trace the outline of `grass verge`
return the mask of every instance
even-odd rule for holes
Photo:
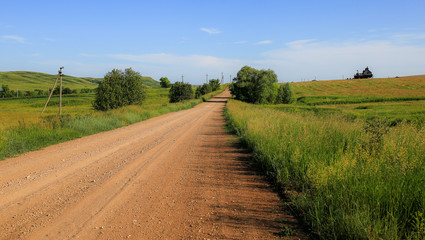
[[[168,103],[168,96],[163,89],[153,93],[150,99],[146,100],[146,104],[139,106],[133,105],[105,112],[99,112],[93,111],[87,114],[69,115],[48,115],[41,117],[39,122],[35,120],[29,123],[23,121],[9,128],[0,129],[0,160],[15,156],[30,151],[37,150],[50,145],[101,132],[111,130],[138,122],[167,113],[191,108],[204,101],[201,99],[194,99],[178,103]],[[203,96],[206,100],[221,92],[224,91],[225,85],[219,90]]]
[[[317,236],[323,239],[424,239],[425,232],[425,127],[402,122],[392,127],[384,120],[375,120],[349,119],[337,113],[321,115],[310,113],[283,112],[275,109],[230,100],[225,111],[229,125],[241,138],[245,145],[253,151],[254,158],[267,174],[273,177],[284,186],[289,186],[297,191],[288,191],[293,209],[297,212]]]

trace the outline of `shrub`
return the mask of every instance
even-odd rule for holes
[[[191,84],[187,83],[179,82],[177,82],[171,86],[169,93],[170,103],[179,102],[185,100],[191,99],[193,95],[193,90]]]
[[[280,86],[278,90],[278,94],[276,99],[276,103],[278,104],[282,103],[284,104],[288,104],[295,103],[297,99],[296,98],[294,93],[289,83],[287,83],[285,84]]]
[[[209,79],[209,84],[211,87],[211,91],[215,91],[219,89],[220,89],[220,83],[219,79],[211,79],[210,81]]]
[[[160,80],[160,86],[163,88],[167,88],[171,87],[171,84],[167,77],[161,77]]]
[[[212,89],[210,84],[206,84],[206,83],[201,86],[197,87],[196,91],[195,92],[195,98],[198,99],[203,95],[207,94],[208,93],[212,92]]]
[[[126,68],[124,72],[118,69],[114,69],[106,74],[103,81],[100,83],[96,93],[95,101],[93,103],[93,107],[97,110],[107,111],[108,110],[117,108],[128,105],[137,104],[141,104],[145,97],[145,89],[142,84],[141,77],[140,73],[134,71],[130,68]]]
[[[276,84],[277,80],[277,76],[273,70],[259,70],[252,68],[248,66],[244,66],[237,74],[237,77],[233,81],[233,82],[230,86],[230,90],[232,94],[237,99],[245,102],[252,103],[261,104],[270,103],[274,103],[277,95],[277,88]]]

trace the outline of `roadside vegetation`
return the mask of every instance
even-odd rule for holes
[[[407,96],[380,94],[381,89],[377,88],[377,94],[373,94],[374,89],[370,87],[367,96],[362,96],[364,101],[355,107],[339,104],[335,105],[313,106],[299,101],[295,104],[259,105],[230,100],[226,110],[229,126],[240,136],[243,143],[253,151],[254,159],[267,175],[273,178],[282,185],[291,201],[287,204],[293,209],[312,231],[315,237],[323,239],[425,239],[425,144],[424,107],[422,101],[402,101],[366,102],[366,97],[384,97],[390,99]],[[406,108],[403,104],[411,103],[410,108],[397,116],[397,120],[385,114],[389,109],[396,111]],[[335,92],[346,92],[341,97],[350,99],[349,90],[335,87]],[[303,95],[308,97],[320,94],[320,90],[304,91]],[[425,77],[420,80],[415,79],[418,89],[425,83]],[[362,112],[373,108],[377,110],[369,115]],[[321,89],[320,82],[313,82],[315,89]],[[338,81],[333,83],[324,82],[329,86],[336,84],[346,85]],[[300,91],[299,85],[293,83],[295,91]],[[298,100],[303,96],[297,93]],[[425,95],[417,94],[418,99]],[[421,90],[409,89],[420,93]],[[328,90],[327,94],[332,95],[332,91]],[[368,79],[371,83],[376,79]],[[411,84],[405,81],[404,85]],[[309,85],[302,88],[308,89]]]
[[[102,91],[64,95],[62,109],[63,115],[58,116],[59,97],[53,96],[44,114],[40,114],[47,98],[13,98],[0,100],[0,160],[26,152],[36,150],[44,147],[84,136],[125,126],[163,114],[191,108],[203,101],[202,99],[193,99],[193,91],[191,86],[192,93],[188,99],[177,103],[170,103],[170,89],[162,88],[142,88],[141,92],[133,94],[125,90],[125,85],[133,86],[127,80],[134,78],[138,79],[139,74],[129,69],[125,71],[114,70],[106,74],[106,79],[110,78],[119,79],[118,83],[113,81],[104,84],[104,88],[110,90],[112,88],[120,90],[120,98],[113,98],[125,102],[129,102],[123,95],[131,95],[144,94],[131,104],[121,105],[115,109],[111,107],[107,110],[98,111],[94,108],[96,100]],[[224,90],[226,86],[221,86],[218,90],[202,96],[203,99],[208,99]],[[111,99],[105,98],[104,100],[109,103]],[[118,85],[111,85],[111,82]],[[108,96],[115,96],[113,93]]]

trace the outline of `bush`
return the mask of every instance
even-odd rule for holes
[[[230,86],[230,90],[232,94],[237,99],[245,102],[252,103],[261,104],[274,103],[277,95],[277,88],[276,84],[277,80],[277,76],[273,70],[259,70],[252,68],[248,66],[244,66],[237,74],[237,77],[233,81],[233,82]]]
[[[170,103],[179,102],[185,100],[191,99],[193,95],[193,90],[191,84],[187,83],[179,82],[177,82],[171,86],[169,93]]]
[[[167,88],[171,87],[171,84],[167,77],[161,77],[160,80],[160,86],[163,88]]]
[[[212,92],[212,89],[210,84],[206,84],[206,83],[201,86],[197,87],[196,91],[195,92],[195,98],[198,99],[203,95],[207,94],[208,93]]]
[[[295,103],[297,100],[293,91],[289,83],[287,83],[285,84],[280,86],[278,90],[278,94],[276,99],[276,103],[279,104],[288,104]]]
[[[124,72],[118,69],[114,69],[106,74],[103,81],[100,83],[96,93],[95,101],[93,103],[93,107],[97,110],[107,111],[108,110],[117,108],[128,105],[137,104],[141,104],[145,97],[145,89],[142,84],[141,77],[140,73],[134,71],[130,68],[126,68]]]
[[[220,83],[219,79],[211,79],[210,81],[209,79],[209,84],[211,87],[211,91],[215,91],[219,89],[220,89]]]

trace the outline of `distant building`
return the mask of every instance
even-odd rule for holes
[[[364,72],[360,73],[357,71],[358,72],[354,75],[354,79],[372,78],[373,76],[372,72],[370,71],[368,67],[367,67],[362,71]]]

